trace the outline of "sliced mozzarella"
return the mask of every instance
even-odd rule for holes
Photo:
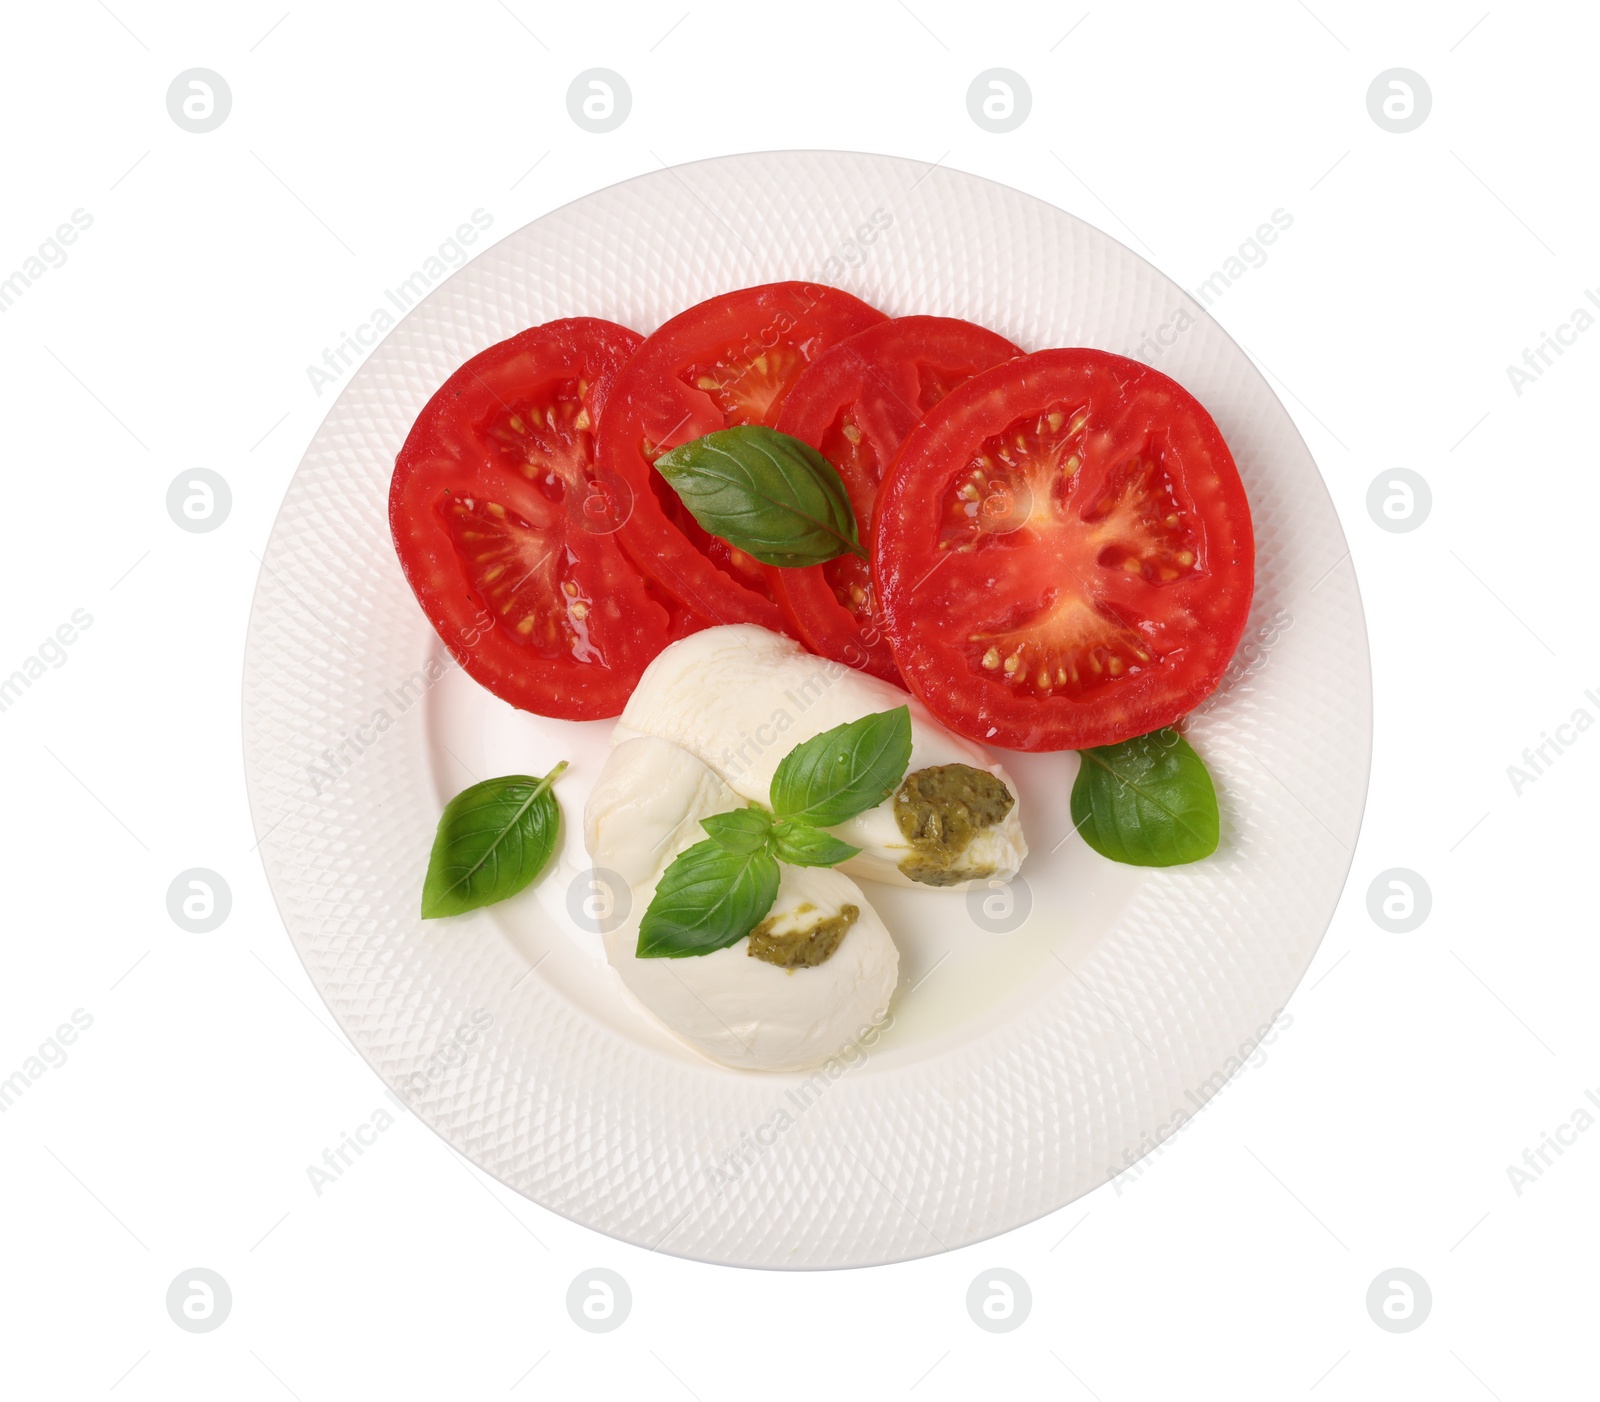
[[[645,670],[614,730],[613,744],[643,734],[673,741],[714,769],[742,798],[766,804],[776,766],[794,746],[822,732],[872,713],[910,705],[913,745],[908,772],[956,763],[992,773],[1007,787],[1014,801],[1003,820],[976,832],[948,874],[969,876],[945,889],[963,889],[975,879],[1011,879],[1027,854],[1017,789],[1005,771],[981,747],[946,730],[916,700],[887,682],[807,652],[792,640],[755,625],[729,625],[702,630],[665,648]],[[862,851],[840,868],[855,875],[912,886],[899,864],[915,853],[896,821],[891,798],[830,831]]]
[[[898,953],[886,929],[855,883],[836,870],[780,865],[780,891],[766,921],[769,932],[778,936],[804,931],[852,906],[859,912],[832,954],[816,966],[785,968],[749,955],[749,937],[709,955],[642,959],[635,954],[640,922],[664,870],[678,853],[706,837],[700,818],[744,806],[744,800],[689,752],[660,738],[640,737],[617,744],[589,798],[584,815],[585,842],[594,866],[615,872],[630,884],[629,918],[605,936],[606,954],[627,989],[647,1011],[692,1048],[720,1064],[746,1069],[793,1070],[816,1066],[850,1045],[885,1015],[898,975]]]

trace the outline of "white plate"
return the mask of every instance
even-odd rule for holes
[[[1370,685],[1364,621],[1346,544],[1324,485],[1289,416],[1244,354],[1180,288],[1107,235],[1031,197],[971,176],[885,156],[795,151],[718,159],[650,174],[576,201],[504,239],[431,293],[378,347],[333,406],[295,476],[269,542],[247,643],[244,746],[253,814],[272,890],[309,976],[356,1047],[427,1123],[487,1171],[550,1210],[633,1243],[703,1260],[751,1266],[826,1267],[893,1262],[975,1242],[1059,1208],[1127,1166],[1220,1085],[1301,979],[1336,906],[1360,822],[1370,759]],[[1247,643],[1219,694],[1190,725],[1224,798],[1224,849],[1197,866],[1150,873],[1101,861],[1068,829],[1073,756],[1004,756],[1022,788],[1031,911],[1011,933],[982,930],[961,894],[872,891],[903,952],[894,1023],[867,1058],[812,1079],[725,1071],[680,1048],[627,1004],[600,948],[568,915],[568,884],[586,865],[577,818],[606,748],[609,722],[569,724],[513,712],[452,669],[430,686],[424,664],[443,655],[402,578],[388,536],[385,499],[395,453],[426,398],[467,357],[529,325],[572,314],[607,317],[646,333],[683,307],[721,291],[790,277],[831,281],[891,313],[969,317],[1029,348],[1083,344],[1142,356],[1186,385],[1215,416],[1236,457],[1252,502],[1258,549],[1257,595]],[[559,757],[573,762],[559,789],[568,824],[558,864],[517,900],[459,921],[423,924],[416,915],[426,856],[443,800],[479,776],[544,770]]]

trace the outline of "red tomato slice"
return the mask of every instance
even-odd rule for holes
[[[632,491],[632,508],[618,536],[633,561],[667,593],[711,623],[751,622],[787,631],[758,562],[702,530],[651,464],[664,452],[712,431],[739,424],[774,424],[789,390],[805,367],[832,344],[884,318],[882,314],[848,294],[823,285],[789,282],[749,288],[709,299],[674,317],[649,336],[617,376],[600,428],[599,463]]]
[[[844,340],[817,358],[792,386],[774,427],[815,447],[838,468],[849,493],[863,540],[868,541],[879,483],[901,441],[929,408],[978,372],[1023,354],[1020,348],[987,329],[959,319],[913,315],[881,322]],[[848,554],[818,567],[765,570],[773,591],[793,631],[812,651],[899,684],[900,680],[884,630],[868,563]]]
[[[673,638],[704,624],[650,586],[617,545],[618,491],[594,465],[594,428],[612,378],[642,340],[635,332],[602,320],[576,317],[535,327],[487,349],[458,368],[423,408],[398,456],[390,493],[390,527],[405,576],[433,627],[465,671],[497,696],[521,708],[562,719],[591,719],[618,715],[647,663]]]
[[[940,402],[905,439],[880,491],[874,528],[875,570],[895,660],[908,688],[948,727],[978,741],[1024,750],[1083,749],[1148,732],[1178,720],[1214,689],[1241,636],[1253,593],[1254,543],[1248,502],[1229,449],[1205,409],[1176,382],[1138,362],[1095,350],[1054,348],[980,373]]]

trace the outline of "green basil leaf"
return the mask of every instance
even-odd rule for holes
[[[546,865],[554,849],[560,825],[560,808],[550,787],[568,765],[563,761],[542,779],[517,774],[483,781],[461,792],[447,804],[438,824],[423,888],[420,914],[426,919],[455,915],[505,899],[526,888]]]
[[[725,850],[736,855],[746,855],[766,848],[772,833],[772,816],[764,810],[756,807],[748,807],[743,809],[711,816],[701,820],[701,825],[713,840]]]
[[[779,818],[793,818],[819,828],[841,823],[882,802],[900,784],[909,763],[912,739],[908,707],[902,706],[890,711],[875,713],[834,728],[796,746],[778,765],[770,787],[771,806]]]
[[[1213,783],[1204,763],[1186,740],[1173,729],[1167,728],[1113,745],[1080,751],[1080,770],[1071,792],[1070,809],[1075,826],[1092,848],[1112,860],[1137,866],[1164,867],[1192,862],[1213,854],[1219,843],[1219,811]]]
[[[846,553],[868,558],[860,543],[851,501],[835,467],[803,441],[758,424],[718,430],[668,451],[654,464],[703,528],[767,565],[796,568],[822,563]]]
[[[857,854],[860,850],[806,823],[791,819],[783,819],[773,826],[773,849],[778,859],[796,866],[831,867]]]
[[[667,867],[641,922],[636,951],[638,958],[701,956],[729,946],[748,934],[769,912],[778,892],[779,865],[765,847],[742,855],[731,852],[710,838],[686,849]]]

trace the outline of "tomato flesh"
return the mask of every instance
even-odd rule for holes
[[[727,425],[773,422],[788,391],[807,366],[805,355],[793,345],[779,343],[745,363],[735,358],[705,368],[696,366],[681,373],[680,378],[693,388],[709,395],[722,412]]]
[[[926,411],[975,374],[1023,353],[1018,347],[987,329],[953,318],[914,316],[883,321],[842,341],[813,362],[792,387],[775,426],[817,448],[838,469],[850,496],[864,543],[868,542],[880,480],[901,442]],[[884,628],[870,566],[857,556],[845,555],[822,565],[799,569],[767,569],[767,577],[793,631],[814,651],[897,683],[901,681]]]
[[[764,572],[754,560],[702,530],[652,465],[667,450],[724,427],[753,423],[774,425],[793,386],[810,363],[839,340],[884,319],[882,314],[847,293],[823,285],[788,282],[753,287],[709,299],[672,318],[648,337],[618,374],[600,424],[598,458],[602,471],[625,484],[632,497],[630,513],[617,535],[623,549],[660,590],[706,623],[754,622],[781,632],[788,629]]]
[[[1174,381],[1134,361],[1093,350],[1051,350],[1024,357],[976,376],[944,399],[905,440],[880,493],[874,529],[875,566],[894,656],[905,683],[946,725],[972,738],[1012,748],[1042,750],[1109,744],[1171,724],[1213,690],[1239,641],[1253,593],[1254,542],[1247,500],[1230,452],[1206,411]]]
[[[614,535],[620,515],[616,490],[594,465],[595,426],[614,374],[641,341],[637,334],[608,322],[578,317],[532,328],[475,356],[450,377],[420,413],[397,459],[390,495],[390,525],[404,573],[433,627],[465,670],[494,694],[521,708],[567,719],[594,719],[619,713],[645,665],[672,639],[703,624],[650,585],[619,548]]]

